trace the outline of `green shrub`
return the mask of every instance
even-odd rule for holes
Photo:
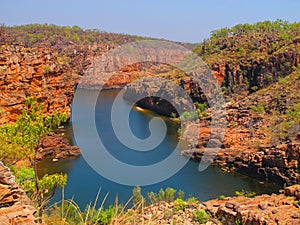
[[[235,194],[237,196],[239,196],[252,197],[256,195],[256,193],[254,192],[242,190],[243,191],[236,191]]]
[[[200,210],[196,210],[194,213],[194,220],[201,223],[205,223],[208,222],[209,218],[210,220],[210,216],[206,213],[206,211],[202,209]]]
[[[174,202],[174,209],[177,211],[181,210],[185,210],[186,206],[186,202],[181,199],[177,198]]]
[[[141,187],[137,186],[133,188],[132,193],[132,201],[135,206],[139,205],[142,202],[143,198],[143,197],[141,193]]]
[[[227,196],[221,195],[219,197],[220,200],[224,200],[226,197]]]
[[[153,192],[149,192],[147,195],[148,200],[150,204],[152,204],[158,201],[158,195],[157,194]]]
[[[192,204],[193,205],[198,203],[198,199],[194,197],[191,197],[187,199],[187,203],[190,204]]]
[[[264,106],[260,104],[256,105],[258,106],[252,105],[254,106],[251,106],[252,111],[255,113],[264,113],[265,111]]]
[[[166,201],[173,201],[175,197],[176,191],[175,189],[169,187],[165,189],[165,197]]]
[[[165,199],[165,191],[161,188],[158,194],[158,200],[160,201],[164,201]]]
[[[179,190],[177,194],[177,198],[182,199],[184,199],[184,195],[185,195],[184,191],[180,190]]]

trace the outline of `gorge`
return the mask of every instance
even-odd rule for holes
[[[276,193],[281,187],[300,183],[299,162],[300,158],[299,99],[298,91],[300,84],[299,62],[299,23],[290,24],[288,29],[281,27],[281,22],[277,21],[268,29],[258,28],[259,24],[253,25],[252,29],[245,31],[236,27],[224,34],[216,32],[207,40],[198,45],[181,44],[199,55],[211,69],[221,87],[226,100],[226,119],[228,123],[221,149],[213,162],[218,167],[209,167],[207,171],[199,174],[196,163],[191,161],[177,174],[165,182],[145,187],[144,192],[154,191],[171,186],[184,191],[204,201],[224,195],[229,196],[242,189],[268,194]],[[23,27],[0,27],[0,99],[1,125],[15,122],[24,107],[26,98],[30,96],[35,97],[39,103],[43,103],[45,112],[52,116],[54,112],[65,113],[70,118],[72,101],[77,85],[88,69],[92,68],[95,59],[122,44],[147,38],[87,31],[75,28],[70,31],[81,38],[81,42],[64,36],[64,27],[54,27],[42,25],[32,26],[28,25]],[[107,123],[108,111],[118,89],[142,77],[157,77],[170,79],[184,89],[195,102],[206,103],[206,98],[198,84],[187,75],[168,65],[150,62],[127,65],[115,73],[105,85],[102,93],[104,102],[97,103],[96,115],[97,129],[102,130],[107,144],[116,158],[135,165],[146,165],[165,158],[178,142],[178,124],[169,118],[173,110],[160,99],[150,98],[139,101],[138,106],[158,112],[169,128],[166,138],[156,153],[147,155],[147,159],[124,148],[114,137],[112,130]],[[60,131],[43,142],[45,151],[41,150],[39,160],[39,175],[62,171],[69,174],[69,183],[65,188],[68,199],[74,196],[82,208],[95,197],[100,186],[106,192],[110,192],[107,205],[113,204],[116,194],[123,203],[130,197],[132,187],[119,186],[97,175],[87,164],[82,157],[71,160],[62,159],[80,155],[78,148],[68,146],[65,136],[76,146],[71,127],[74,121],[70,120]],[[196,151],[189,151],[189,147],[183,146],[177,156],[181,154],[199,161],[210,137],[211,113],[209,107],[201,115],[199,119],[192,122],[201,126]],[[148,136],[148,121],[158,114],[144,109],[143,113],[134,108],[131,113],[131,123],[136,136],[143,138]],[[237,219],[244,219],[242,212],[226,203],[215,203],[213,199],[209,211],[218,216],[231,216],[233,221]],[[84,116],[85,104],[89,102],[89,94],[101,84],[101,80],[96,76],[91,79],[85,79],[81,86],[82,107]],[[51,29],[62,37],[52,40],[50,38],[30,39],[25,32],[37,35]],[[182,56],[174,52],[164,54],[164,58],[173,57],[180,62]],[[142,90],[132,88],[137,95],[150,90],[146,88]],[[53,201],[60,201],[61,192],[57,191]],[[298,213],[287,216],[299,221]],[[96,41],[86,42],[90,37],[94,35]],[[113,59],[108,59],[108,66],[113,66]],[[297,200],[298,188],[292,195]],[[89,148],[95,150],[91,141]],[[248,176],[235,175],[235,172]],[[128,107],[123,100],[123,107]],[[262,211],[265,206],[258,206]],[[286,205],[294,205],[290,201]],[[256,224],[264,224],[262,220]],[[237,199],[228,199],[229,202]]]

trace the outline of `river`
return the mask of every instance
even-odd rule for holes
[[[183,190],[186,197],[193,196],[203,201],[216,198],[221,195],[232,196],[238,191],[244,190],[257,192],[256,194],[277,192],[279,187],[272,184],[264,184],[254,179],[237,174],[223,172],[220,168],[211,166],[203,172],[198,172],[198,163],[189,161],[180,171],[170,178],[158,183],[141,187],[144,194],[151,191],[158,192],[160,188],[172,187],[177,190]],[[70,160],[60,160],[57,162],[47,159],[39,163],[38,167],[40,175],[47,173],[62,172],[68,174],[68,182],[64,190],[66,199],[74,198],[78,205],[82,208],[87,204],[94,201],[99,189],[101,189],[100,200],[104,198],[105,194],[109,193],[106,204],[114,204],[117,195],[119,203],[125,203],[131,196],[133,187],[116,183],[109,180],[100,175],[92,169],[83,157]],[[152,151],[148,152],[139,152],[133,151],[119,142],[115,135],[110,122],[110,112],[112,104],[118,92],[117,90],[102,91],[97,103],[95,111],[95,118],[98,132],[106,147],[114,157],[126,163],[139,166],[152,164],[164,159],[171,153],[178,142],[178,136],[177,132],[179,125],[171,121],[167,118],[161,117],[166,123],[168,129],[166,137],[160,145]],[[148,124],[150,119],[159,115],[147,110],[141,111],[133,108],[130,114],[130,124],[132,131],[137,137],[142,138],[149,136]],[[80,94],[80,104],[82,104],[82,118],[75,122],[84,123],[86,119],[84,111],[91,96],[95,92],[86,90],[78,90]],[[72,144],[77,144],[73,134],[72,124],[76,121],[71,121],[61,130]],[[61,200],[61,191],[57,189],[52,202]],[[89,151],[95,151],[95,144],[92,140],[88,145]],[[123,100],[121,109],[128,110],[129,104]],[[120,117],[124,113],[120,110]],[[183,157],[178,154],[178,158]],[[157,130],[158,133],[162,131]]]

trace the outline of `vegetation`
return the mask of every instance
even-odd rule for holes
[[[106,32],[96,29],[87,29],[85,30],[77,26],[61,26],[50,24],[30,24],[19,26],[7,27],[4,25],[0,28],[1,32],[7,34],[7,40],[2,40],[2,42],[21,43],[28,47],[39,46],[39,45],[48,46],[54,46],[58,44],[76,44],[81,45],[100,44],[118,45],[133,41],[142,39],[142,37],[123,34],[110,33]],[[1,45],[1,39],[0,42]]]
[[[241,191],[236,191],[235,194],[237,196],[239,196],[252,197],[256,195],[256,193],[254,192],[243,190]]]
[[[240,95],[244,96],[263,88],[272,83],[278,81],[284,82],[283,78],[297,69],[297,65],[294,65],[293,57],[298,53],[296,42],[300,35],[300,22],[291,23],[279,19],[275,21],[268,21],[258,22],[254,24],[239,24],[231,28],[224,28],[212,31],[209,39],[205,40],[192,50],[203,58],[206,63],[213,69],[220,65],[225,67],[226,73],[222,72],[225,77],[222,85],[227,96],[234,97],[234,95]]]
[[[256,105],[252,105],[251,108],[254,113],[259,114],[263,113],[265,110],[264,111],[264,106],[260,104]]]
[[[176,199],[174,202],[174,208],[176,211],[185,210],[185,209],[187,205],[185,201],[181,199]]]
[[[184,121],[185,120],[196,120],[202,117],[207,116],[206,110],[208,107],[207,103],[204,102],[204,103],[195,102],[196,110],[194,113],[187,112],[183,112],[180,116],[180,119]]]
[[[203,210],[196,210],[194,214],[194,220],[201,223],[205,223],[208,222],[209,218],[210,218],[208,214],[207,214],[205,210],[201,209]]]
[[[35,203],[38,211],[39,220],[41,220],[45,206],[57,186],[62,187],[66,185],[67,178],[66,175],[58,174],[46,175],[40,179],[39,178],[37,172],[37,161],[36,157],[38,153],[39,145],[41,138],[47,135],[62,122],[66,121],[66,115],[60,115],[56,113],[52,116],[46,116],[43,111],[43,104],[38,104],[36,100],[32,98],[26,98],[25,107],[15,124],[7,124],[1,127],[0,128],[0,159],[10,166],[21,160],[29,160],[31,168],[22,167],[13,169],[15,171],[16,179]]]

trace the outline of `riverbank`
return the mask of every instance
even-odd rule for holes
[[[195,199],[191,199],[186,201],[181,200],[177,200],[169,202],[162,201],[143,207],[142,211],[133,209],[128,209],[118,216],[123,220],[122,224],[176,224],[225,224],[256,224],[260,225],[269,224],[298,224],[300,220],[299,202],[300,200],[300,185],[295,185],[280,191],[280,194],[265,195],[256,196],[252,198],[242,196],[236,197],[222,197],[222,199],[215,199],[204,202],[200,202]],[[14,178],[9,169],[0,162],[0,192],[2,197],[0,200],[0,214],[1,224],[18,224],[23,225],[36,224],[34,216],[35,210],[30,204],[29,200],[24,193],[15,182]],[[53,220],[50,224],[54,224],[58,221]],[[51,222],[51,214],[49,218]]]
[[[256,196],[252,198],[242,196],[234,197],[226,197],[220,201],[216,199],[201,203],[188,201],[183,203],[181,201],[181,209],[178,205],[178,202],[161,202],[145,207],[142,213],[139,213],[136,217],[136,224],[205,224],[209,225],[216,224],[223,224],[227,225],[238,224],[255,224],[259,225],[270,224],[299,224],[300,220],[299,202],[300,198],[300,185],[295,185],[281,190],[281,194],[277,194]],[[205,211],[206,215],[202,212]]]

